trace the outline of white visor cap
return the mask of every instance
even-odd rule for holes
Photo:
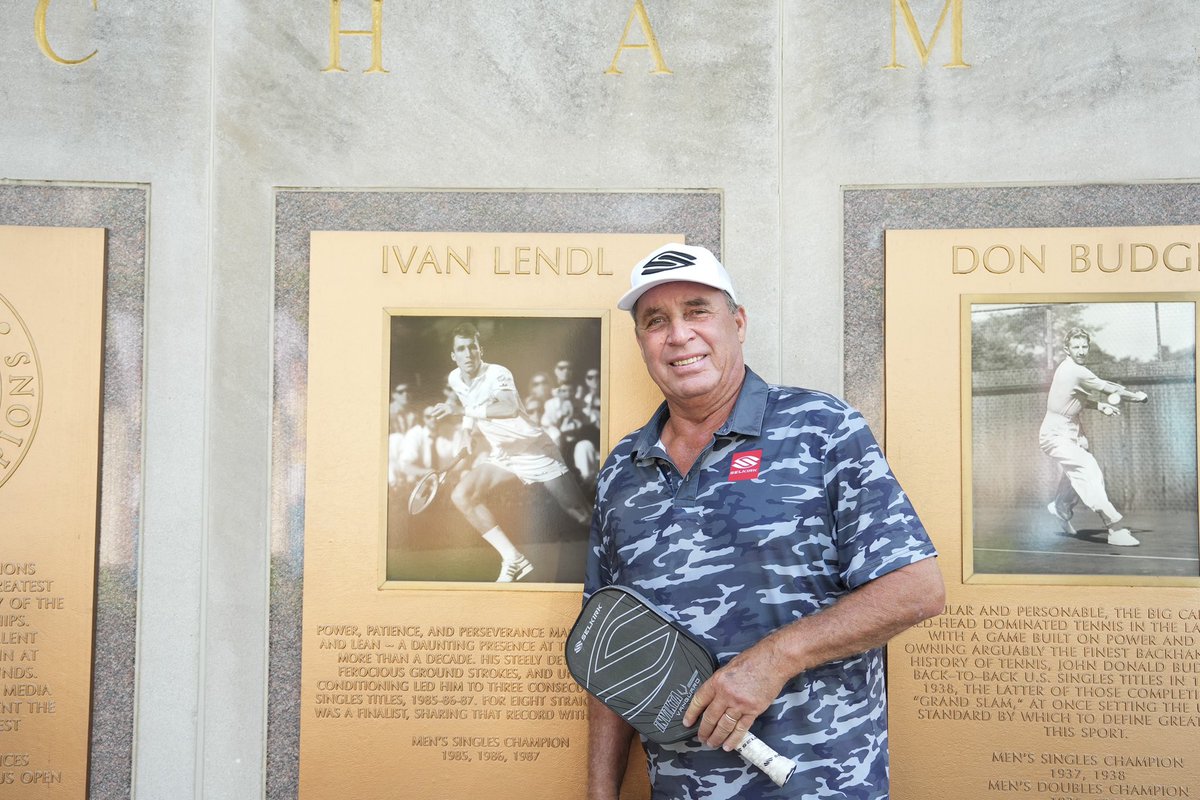
[[[674,243],[670,243],[657,248],[636,265],[631,272],[631,289],[618,300],[617,307],[622,310],[632,310],[640,296],[650,289],[662,284],[679,281],[693,282],[705,285],[724,291],[737,303],[730,276],[711,251],[703,247]]]

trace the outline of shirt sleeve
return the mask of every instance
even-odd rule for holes
[[[936,555],[935,550],[911,503],[892,472],[880,448],[862,416],[852,408],[843,406],[829,433],[828,448],[825,455],[825,483],[835,527],[834,536],[838,553],[842,580],[851,590],[894,570]]]
[[[591,520],[584,581],[584,601],[596,590],[615,583],[612,559],[615,544],[611,528],[607,523],[614,513],[612,506],[619,491],[618,486],[621,460],[617,455],[626,442],[621,442],[608,457],[598,475],[595,504]]]
[[[514,378],[510,370],[503,366],[496,364],[489,364],[489,399],[493,399],[503,392],[508,391],[516,392],[516,387]]]
[[[589,536],[589,543],[585,568],[584,589],[583,593],[585,601],[593,593],[602,587],[610,584],[610,572],[606,557],[607,549],[606,538],[601,525],[601,513],[598,505],[593,511]]]

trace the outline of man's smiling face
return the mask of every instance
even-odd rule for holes
[[[660,285],[646,292],[638,299],[635,309],[635,323],[638,343],[649,374],[670,404],[679,404],[711,397],[724,396],[740,387],[744,375],[743,344],[746,331],[745,309],[730,310],[727,296],[719,290],[698,283],[673,282]]]

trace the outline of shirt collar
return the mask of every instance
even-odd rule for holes
[[[733,433],[750,436],[756,436],[761,434],[767,404],[768,386],[754,371],[746,367],[744,380],[734,407],[729,417],[716,432],[717,437]],[[634,461],[653,456],[661,438],[661,433],[669,416],[669,410],[665,400],[648,421],[637,433],[630,456]]]

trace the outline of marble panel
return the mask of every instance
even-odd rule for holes
[[[101,480],[93,662],[92,711],[88,792],[95,799],[130,797],[134,746],[134,699],[142,472],[143,350],[148,189],[144,186],[87,186],[63,184],[0,182],[0,225],[104,228],[106,269]]]
[[[364,231],[465,231],[651,233],[667,230],[683,232],[689,241],[722,253],[722,195],[717,192],[452,192],[410,191],[341,192],[283,190],[276,194],[274,338],[272,448],[270,664],[269,678],[266,797],[272,800],[295,797],[298,793],[302,593],[303,581],[305,412],[306,395],[309,235],[313,230]]]

